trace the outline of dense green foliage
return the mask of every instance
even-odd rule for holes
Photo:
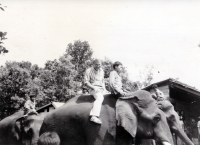
[[[57,101],[64,102],[78,94],[82,93],[83,82],[83,78],[86,68],[90,67],[93,59],[92,56],[93,52],[89,44],[85,41],[83,42],[79,40],[72,43],[74,44],[70,43],[67,48],[65,53],[58,59],[46,61],[44,68],[41,68],[37,65],[33,65],[29,62],[8,62],[3,66],[0,67],[0,117],[1,119],[23,108],[24,103],[29,95],[33,90],[37,94],[36,101],[36,107],[40,107],[49,103],[52,101]],[[125,67],[122,75],[124,86],[127,90],[133,91],[139,88],[137,84],[142,84],[139,82],[136,83],[129,80],[127,71],[126,71]],[[106,87],[108,91],[109,89],[108,80],[110,72],[113,68],[112,67],[112,62],[106,57],[102,62],[102,66],[105,72],[105,77]],[[146,83],[150,83],[151,79]]]

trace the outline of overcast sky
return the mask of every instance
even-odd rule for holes
[[[153,82],[161,81],[170,78],[178,78],[182,82],[200,89],[200,46],[200,1],[184,0],[176,1],[155,1],[151,0],[140,2],[135,0],[111,1],[97,1],[93,0],[89,1],[79,0],[71,1],[73,0],[42,0],[38,1],[16,0],[1,0],[1,4],[6,7],[4,12],[0,10],[0,31],[8,32],[7,36],[8,38],[5,42],[6,49],[9,49],[9,53],[4,55],[0,55],[0,65],[4,65],[6,61],[29,61],[42,67],[47,60],[51,60],[58,59],[65,51],[68,43],[72,43],[76,40],[88,41],[94,52],[94,57],[102,59],[106,57],[113,61],[121,61],[128,71],[132,80],[137,82],[139,71],[143,70],[146,65],[154,65],[154,78]]]

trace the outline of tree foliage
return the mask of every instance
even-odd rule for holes
[[[9,52],[8,51],[3,45],[4,42],[3,41],[8,38],[6,38],[7,32],[4,32],[0,31],[0,54],[4,54]],[[0,3],[0,8],[3,12],[4,10],[4,9],[2,5]],[[5,6],[4,5],[4,7],[5,7]]]
[[[142,71],[141,70],[139,75],[140,81],[138,81],[138,86],[141,88],[145,87],[151,84],[151,82],[153,79],[153,71],[154,67],[151,65],[146,65],[144,69]]]
[[[26,97],[27,97],[29,93],[34,87],[38,85],[38,88],[40,84],[34,84],[34,82],[32,81],[30,73],[31,69],[31,63],[27,62],[7,62],[5,67],[1,67],[0,72],[0,107],[1,111],[0,112],[1,117],[7,115],[9,115],[15,112],[21,108],[22,107]]]
[[[0,30],[0,54],[2,53],[5,54],[3,53],[8,53],[8,51],[3,45],[4,42],[3,41],[8,38],[6,38],[7,32],[1,32]]]
[[[3,12],[4,11],[6,10],[4,8],[7,6],[2,6],[0,3],[0,8]]]
[[[90,65],[92,58],[93,51],[92,50],[90,47],[89,43],[87,41],[83,41],[83,42],[79,40],[75,41],[72,45],[72,43],[68,44],[68,47],[67,47],[65,56],[71,56],[71,58],[70,62],[74,65],[75,65],[75,71],[76,69],[78,73],[76,77],[76,81],[77,81],[81,82],[83,78],[84,73],[87,67]]]

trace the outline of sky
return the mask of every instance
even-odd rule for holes
[[[90,45],[94,52],[92,57],[102,59],[107,58],[114,62],[121,61],[126,68],[132,81],[143,80],[146,72],[145,66],[153,66],[153,78],[152,83],[161,81],[170,78],[176,79],[200,90],[200,83],[199,79],[200,69],[200,8],[200,1],[194,0],[167,0],[163,1],[155,0],[145,0],[141,1],[131,0],[115,1],[111,0],[107,1],[87,0],[42,0],[38,1],[16,0],[1,0],[1,5],[6,6],[5,11],[0,11],[0,31],[7,32],[7,39],[4,45],[10,52],[0,56],[0,65],[4,65],[6,61],[29,61],[33,64],[37,64],[43,68],[46,61],[57,59],[64,54],[68,44],[72,43],[76,40],[87,41]],[[140,72],[143,72],[143,78],[139,77]]]

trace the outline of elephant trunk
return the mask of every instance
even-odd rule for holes
[[[188,137],[185,133],[185,132],[181,130],[178,130],[175,132],[180,139],[185,143],[187,144],[185,145],[194,145],[194,144]]]

